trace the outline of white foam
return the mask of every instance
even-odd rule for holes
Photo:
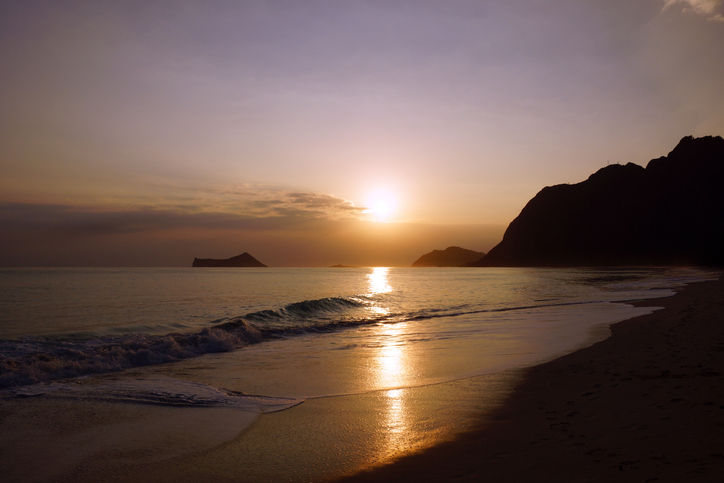
[[[227,391],[204,384],[177,379],[158,377],[133,380],[121,380],[109,381],[96,384],[66,383],[38,384],[11,389],[10,393],[18,397],[44,397],[81,399],[189,407],[225,407],[263,414],[281,411],[301,404],[305,400],[300,398],[289,398],[248,395]]]

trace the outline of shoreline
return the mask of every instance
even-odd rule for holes
[[[337,480],[341,482],[396,481],[586,481],[593,482],[624,481],[721,481],[724,474],[724,388],[719,385],[724,366],[724,282],[720,277],[717,281],[700,282],[681,287],[674,296],[635,302],[635,306],[664,307],[656,312],[612,324],[610,337],[580,350],[526,370],[520,383],[501,407],[481,416],[479,426],[459,435],[454,439],[380,467]]]
[[[604,327],[609,337],[594,337],[584,348],[541,364],[437,384],[332,397],[313,398],[289,410],[257,416],[228,409],[176,408],[85,400],[77,401],[34,398],[0,400],[0,468],[10,481],[214,481],[255,482],[278,481],[602,481],[644,481],[662,477],[657,472],[638,472],[649,463],[690,466],[668,481],[690,480],[691,465],[676,451],[661,450],[638,457],[622,444],[610,426],[623,430],[641,448],[640,438],[665,440],[691,430],[691,423],[724,421],[724,392],[715,387],[724,368],[724,311],[722,281],[696,283],[678,289],[674,296],[628,303],[639,307],[668,307]],[[688,376],[710,383],[708,396],[696,404],[707,413],[671,426],[678,419],[677,408],[656,408],[670,412],[665,422],[618,421],[651,411],[655,404],[685,406],[689,395],[661,397],[656,388],[646,390],[648,408],[636,409],[636,397],[641,397],[641,390],[628,391],[637,381],[680,392],[690,383]],[[707,454],[700,449],[688,461],[701,454],[707,457],[703,469],[715,468],[712,474],[724,475],[724,446],[717,440],[724,423],[709,428]],[[715,323],[688,327],[701,337],[686,347],[671,346],[671,340],[656,340],[651,332],[688,342],[690,338],[670,333],[684,317],[702,321],[701,311],[708,313]],[[689,374],[671,365],[670,357],[710,354],[701,340],[714,347],[713,359]],[[179,372],[203,369],[194,360],[167,367]],[[161,366],[131,370],[136,375],[154,376]],[[697,431],[684,446],[694,448],[702,433]],[[609,397],[623,387],[630,401]],[[636,369],[647,352],[656,360]],[[99,377],[124,379],[128,373]]]

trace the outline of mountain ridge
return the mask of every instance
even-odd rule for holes
[[[632,163],[611,165],[602,168],[580,183],[555,185],[543,188],[508,226],[502,241],[481,258],[467,266],[549,266],[724,265],[724,139],[718,136],[695,138],[688,136],[683,138],[669,154],[649,161],[646,168]]]

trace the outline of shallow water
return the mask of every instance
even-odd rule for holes
[[[207,357],[203,362],[220,387],[242,391],[250,390],[233,381],[242,379],[261,395],[269,391],[282,395],[292,393],[306,397],[421,385],[526,365],[575,348],[592,337],[596,328],[648,311],[625,305],[625,301],[670,295],[672,286],[707,277],[705,271],[678,269],[478,269],[323,268],[312,269],[0,269],[0,387],[11,387],[70,377],[104,373],[193,358],[214,353],[230,353],[220,359]],[[304,377],[269,378],[268,373],[281,374],[284,365],[308,372]],[[222,375],[232,363],[237,374],[227,382]],[[323,377],[316,375],[315,366],[323,362],[326,366]]]

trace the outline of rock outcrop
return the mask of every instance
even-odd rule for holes
[[[484,253],[466,249],[455,246],[451,246],[443,250],[435,250],[423,255],[411,265],[414,267],[460,267],[470,262],[478,260],[486,254]]]
[[[484,257],[469,266],[589,266],[724,265],[724,139],[709,136],[701,138],[685,137],[668,156],[651,160],[645,168],[634,164],[606,166],[579,184],[546,187],[531,200],[506,230],[503,240]]]
[[[242,254],[228,259],[203,259],[195,258],[191,267],[266,267],[268,266],[260,262],[247,252]]]

